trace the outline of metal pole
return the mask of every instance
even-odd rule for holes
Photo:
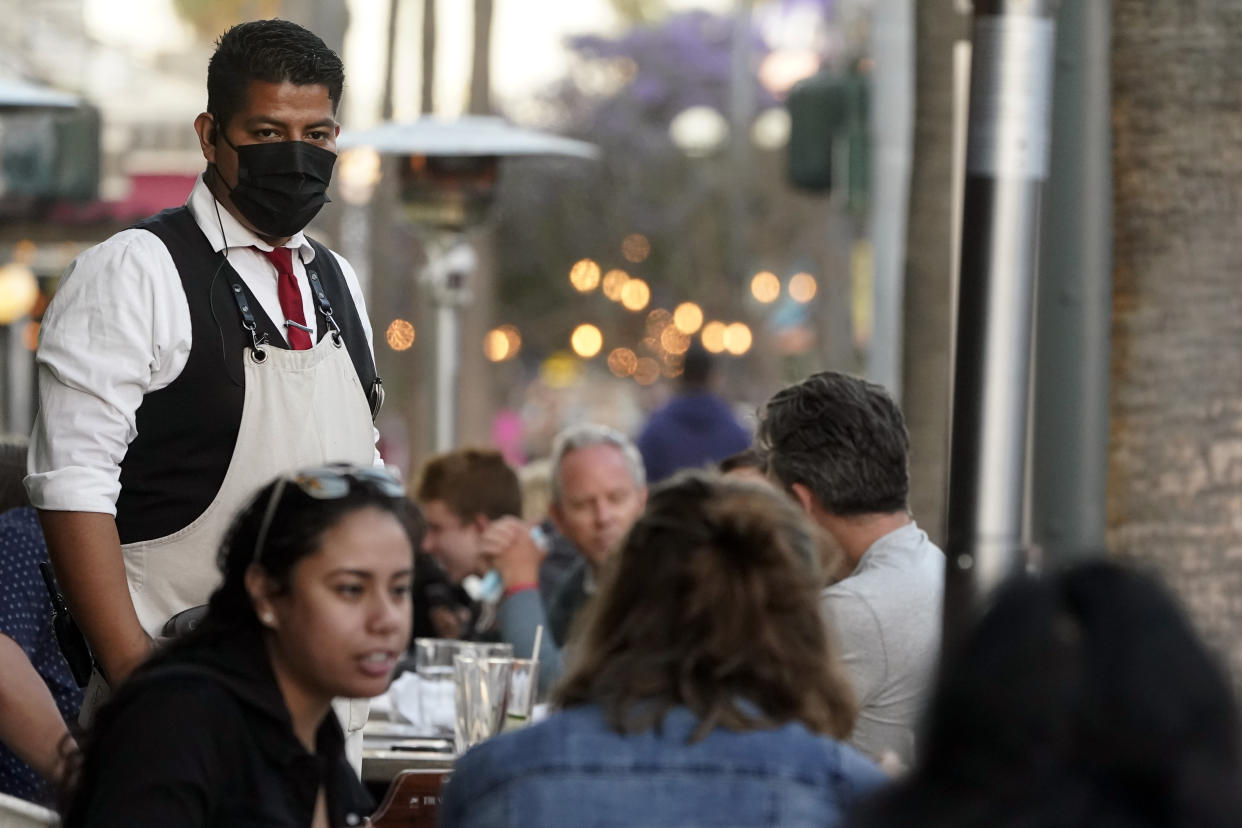
[[[900,402],[902,373],[901,367],[905,248],[913,137],[914,31],[914,0],[876,0],[873,9],[872,54],[877,56],[871,76],[873,91],[870,109],[870,128],[873,147],[872,174],[871,238],[874,255],[874,326],[867,359],[867,375],[871,380],[887,388]]]
[[[6,365],[7,393],[4,430],[16,434],[29,434],[33,424],[34,358],[22,341],[22,334],[29,321],[29,317],[23,317],[4,327],[6,342]]]
[[[1047,566],[1064,563],[1102,551],[1105,543],[1110,340],[1112,284],[1112,202],[1109,47],[1111,28],[1111,0],[1069,0],[1060,11],[1052,136],[1052,174],[1047,187],[1037,305],[1032,506],[1032,538]]]
[[[945,640],[951,642],[979,600],[1006,577],[1022,569],[1024,560],[1022,536],[1032,322],[1042,185],[1047,176],[1056,0],[976,0],[960,264],[946,548]]]
[[[436,317],[437,321],[435,451],[446,452],[454,447],[456,438],[457,400],[457,384],[459,361],[458,309],[456,305],[442,301],[437,303]]]

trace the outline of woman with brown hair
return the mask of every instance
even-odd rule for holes
[[[884,775],[863,756],[841,742],[852,728],[857,706],[832,652],[817,608],[818,556],[816,533],[794,505],[771,487],[690,471],[652,491],[645,512],[626,537],[580,627],[581,637],[571,645],[577,656],[556,694],[561,710],[542,723],[479,745],[458,761],[441,809],[441,825],[745,825],[750,826],[837,825],[839,814],[861,794],[884,782]]]

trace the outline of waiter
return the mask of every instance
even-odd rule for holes
[[[205,602],[219,581],[215,558],[224,531],[240,505],[259,487],[283,471],[333,461],[379,463],[372,422],[381,394],[372,356],[369,324],[356,276],[346,261],[301,232],[322,207],[336,157],[337,111],[344,79],[343,63],[316,35],[288,21],[266,20],[239,24],[222,35],[208,67],[208,109],[193,121],[207,165],[184,207],[164,211],[84,252],[71,264],[44,319],[38,352],[40,408],[32,438],[26,487],[39,513],[52,562],[71,610],[90,643],[103,678],[115,686],[144,659],[169,617]]]

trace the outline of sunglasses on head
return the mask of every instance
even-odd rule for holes
[[[344,463],[320,467],[300,470],[292,476],[282,476],[272,488],[257,535],[253,560],[260,563],[262,554],[276,509],[289,485],[294,485],[307,496],[317,500],[331,500],[343,498],[358,486],[371,488],[383,496],[397,498],[405,496],[405,490],[401,483],[381,468],[352,466]]]

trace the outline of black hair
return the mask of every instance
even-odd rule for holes
[[[367,479],[349,478],[349,491],[342,498],[314,499],[296,485],[278,478],[261,489],[235,518],[218,553],[217,561],[223,580],[210,599],[207,613],[196,632],[210,636],[241,627],[259,629],[259,622],[245,584],[246,570],[256,562],[279,590],[287,589],[291,570],[299,561],[317,551],[323,534],[355,511],[370,507],[389,513],[400,522],[415,550],[420,548],[424,529],[421,515],[416,506],[405,497],[388,495]],[[269,503],[278,485],[281,489],[265,535],[260,561],[255,560],[256,546]]]
[[[775,394],[762,410],[756,440],[766,459],[766,467],[787,489],[797,482],[807,487],[827,512],[842,517],[903,511],[907,508],[909,482],[907,462],[909,438],[901,412],[887,391],[879,385],[840,372],[821,372]]]
[[[913,772],[903,781],[864,806],[851,824],[859,826],[1021,826],[1025,828],[1092,826],[1237,826],[1242,812],[1242,761],[1238,713],[1225,673],[1200,641],[1174,600],[1155,580],[1114,563],[1097,560],[1044,579],[1021,578],[1001,590],[989,611],[946,657],[930,711],[923,748]]]
[[[143,683],[139,679],[170,663],[192,661],[197,653],[261,637],[262,628],[245,583],[245,574],[252,564],[260,566],[279,592],[288,589],[295,564],[319,551],[324,534],[356,511],[375,508],[395,517],[404,529],[413,550],[419,550],[424,530],[422,515],[412,502],[363,474],[351,475],[351,467],[339,465],[331,467],[347,481],[348,490],[337,498],[313,498],[293,482],[296,475],[285,475],[271,482],[255,493],[231,523],[216,557],[223,580],[210,597],[206,614],[194,630],[169,643],[140,665],[98,712],[90,730],[80,740],[81,750],[66,756],[66,774],[60,797],[66,825],[74,824],[85,804],[78,796],[92,785],[93,768],[110,760],[96,746],[113,728],[114,721]],[[261,533],[263,537],[261,556],[255,561]]]
[[[271,19],[246,22],[231,27],[221,35],[208,65],[207,82],[208,97],[207,108],[216,120],[216,128],[224,128],[235,114],[243,108],[250,82],[255,80],[273,83],[288,82],[297,85],[322,85],[326,87],[335,113],[339,105],[344,83],[344,68],[341,59],[316,35],[298,24],[285,20]]]

